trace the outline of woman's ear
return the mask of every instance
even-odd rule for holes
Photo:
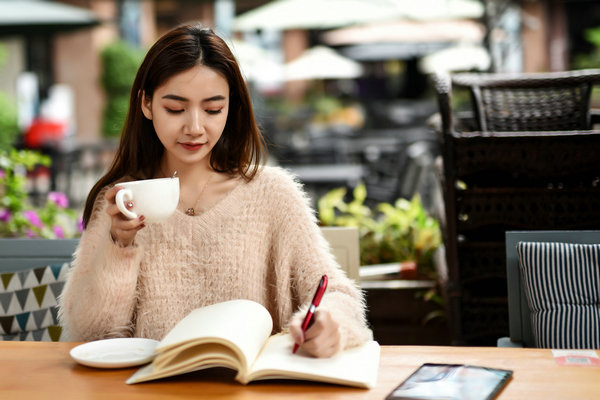
[[[150,97],[146,96],[144,91],[142,91],[141,94],[141,108],[144,115],[147,119],[152,120],[152,116],[151,103],[152,101]]]

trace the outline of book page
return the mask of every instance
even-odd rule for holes
[[[301,348],[294,355],[292,351],[294,342],[289,334],[278,334],[270,338],[256,361],[252,366],[252,372],[246,377],[247,381],[276,378],[297,379],[326,382],[368,388],[374,387],[376,383],[379,364],[380,348],[377,342],[371,341],[361,346],[346,350],[330,358],[314,358]]]
[[[247,300],[233,300],[212,305],[194,310],[174,327],[157,346],[156,351],[159,355],[185,343],[187,347],[192,347],[194,343],[217,343],[229,346],[241,357],[241,365],[245,370],[252,363],[272,331],[272,320],[268,311],[261,304]]]

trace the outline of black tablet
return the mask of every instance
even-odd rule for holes
[[[497,395],[511,377],[513,371],[509,370],[483,367],[479,366],[456,364],[440,364],[426,363],[421,366],[387,396],[386,400],[418,399],[427,400],[491,400]]]

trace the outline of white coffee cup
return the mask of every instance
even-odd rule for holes
[[[163,221],[173,214],[179,202],[179,177],[173,177],[171,178],[163,178],[142,180],[119,183],[116,185],[123,188],[117,192],[115,199],[116,204],[118,208],[127,218],[132,219],[138,218],[141,215],[145,216],[145,223],[158,222]],[[133,207],[128,209],[125,204],[130,201],[133,202]]]

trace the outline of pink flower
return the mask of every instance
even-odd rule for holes
[[[36,237],[36,235],[32,230],[28,229],[26,231],[26,235],[29,239],[30,238]]]
[[[11,218],[11,214],[9,209],[3,208],[4,209],[0,209],[0,221],[4,222],[8,222]]]
[[[65,237],[63,228],[61,226],[57,225],[56,224],[53,228],[53,231],[56,236],[56,237],[61,239]]]
[[[0,169],[0,179],[1,179],[5,178],[6,174],[6,172],[2,169]]]
[[[27,210],[23,212],[23,213],[26,219],[34,226],[39,228],[43,228],[43,224],[37,213],[33,210]]]
[[[80,217],[77,222],[77,227],[80,233],[84,231],[84,226],[83,219],[84,218]]]
[[[60,192],[49,192],[48,196],[48,200],[52,201],[54,203],[61,208],[65,208],[68,207],[68,198],[64,193]]]

